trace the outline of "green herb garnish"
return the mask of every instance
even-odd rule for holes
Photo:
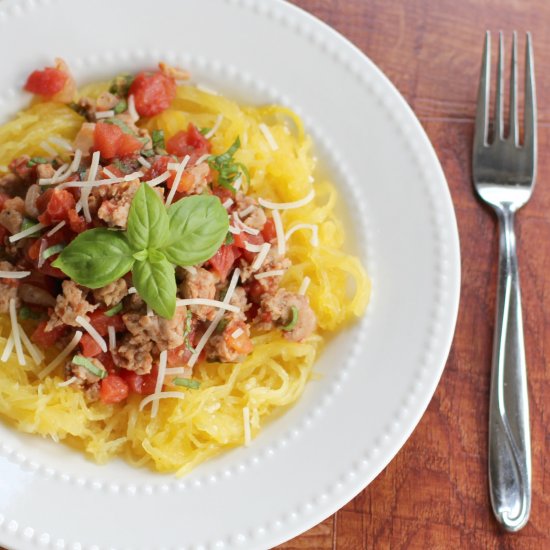
[[[21,231],[24,231],[34,226],[38,223],[36,220],[29,218],[25,217],[23,220],[21,227]]]
[[[199,129],[199,133],[200,133],[204,136],[205,136],[210,132],[212,128],[204,127]]]
[[[128,95],[129,89],[135,77],[129,74],[124,74],[116,77],[113,81],[109,89],[110,93],[123,97],[125,97]]]
[[[132,271],[133,282],[139,294],[156,313],[166,318],[172,318],[175,312],[176,294],[175,265],[186,266],[202,263],[214,255],[225,239],[229,225],[227,213],[218,198],[212,195],[196,195],[184,198],[174,203],[167,209],[157,193],[143,182],[134,197],[130,209],[126,231],[115,231],[104,228],[96,228],[81,233],[66,247],[52,265],[60,269],[73,280],[82,285],[93,289],[102,287]]]
[[[26,306],[24,306],[19,309],[18,314],[20,319],[23,320],[37,320],[42,318],[42,314],[39,312],[33,310]]]
[[[121,129],[123,133],[134,136],[136,135],[134,131],[132,131],[126,123],[120,119],[114,118],[108,118],[101,121],[108,124],[111,124],[117,126]]]
[[[30,159],[27,164],[28,167],[32,167],[38,164],[45,164],[49,162],[49,160],[44,157],[37,156],[30,158]]]
[[[198,380],[183,378],[175,378],[173,382],[175,385],[185,387],[191,389],[196,389],[200,388],[200,383]]]
[[[111,317],[119,313],[123,309],[123,305],[124,304],[120,303],[118,304],[103,313],[107,316],[110,317]]]
[[[298,321],[299,317],[299,311],[297,307],[293,305],[291,307],[292,316],[291,319],[287,324],[282,327],[282,330],[286,331],[290,331],[294,329]]]
[[[119,114],[124,112],[128,109],[128,104],[126,100],[122,99],[115,105],[114,110],[115,114]]]
[[[130,160],[122,161],[120,159],[116,159],[112,162],[117,168],[125,174],[129,174],[135,172],[139,165],[140,164],[135,161]]]
[[[225,318],[222,318],[215,330],[216,335],[217,334],[220,334],[224,332],[226,328],[229,323],[229,320]],[[223,297],[220,298],[223,300]]]
[[[243,173],[249,182],[249,176],[248,171],[243,164],[234,160],[233,156],[240,147],[240,139],[238,136],[235,141],[225,153],[216,156],[212,155],[208,157],[207,161],[210,167],[218,172],[218,176],[217,181],[219,185],[235,193],[237,191],[232,185]]]
[[[141,155],[146,158],[150,157],[155,155],[155,151],[152,149],[145,149],[141,151]]]
[[[195,348],[191,345],[190,341],[190,337],[192,329],[192,312],[189,310],[187,310],[186,319],[183,335],[186,348],[193,353],[197,353],[196,352]]]
[[[53,245],[44,250],[42,254],[42,258],[45,260],[52,256],[61,252],[66,246],[66,245],[62,243],[58,243],[60,244]]]
[[[235,239],[234,238],[233,234],[230,232],[228,232],[225,239],[225,243],[223,244],[228,245],[233,244]]]
[[[79,355],[75,355],[72,360],[72,363],[85,368],[89,371],[94,375],[101,379],[105,378],[107,375],[107,371],[98,367],[91,361],[87,358],[83,356]]]
[[[152,141],[152,145],[154,149],[159,149],[163,151],[165,150],[165,138],[164,131],[162,130],[153,130],[151,137]]]

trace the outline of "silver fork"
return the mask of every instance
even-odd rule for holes
[[[492,508],[497,519],[507,531],[518,531],[528,522],[531,503],[531,457],[527,382],[518,266],[514,225],[515,212],[529,200],[535,183],[537,150],[535,89],[531,35],[527,33],[526,44],[524,130],[523,145],[519,143],[517,100],[517,35],[513,35],[510,88],[509,132],[504,136],[503,111],[503,74],[504,56],[503,35],[499,34],[499,52],[492,142],[488,138],[489,90],[490,86],[490,33],[486,32],[478,98],[473,153],[473,181],[479,197],[494,208],[498,218],[500,231],[498,289],[491,378],[489,424],[489,486]]]

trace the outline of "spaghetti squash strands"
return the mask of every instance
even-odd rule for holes
[[[72,356],[82,334],[80,330],[63,350],[45,350],[49,365],[37,375],[33,365],[23,367],[18,364],[13,337],[5,341],[0,372],[0,414],[19,430],[67,441],[101,463],[118,456],[137,466],[184,475],[197,465],[227,449],[250,442],[252,435],[275,413],[291,405],[299,398],[310,378],[314,362],[323,345],[323,337],[316,333],[303,342],[288,342],[279,330],[251,336],[254,350],[239,364],[202,362],[202,352],[227,310],[218,308],[214,319],[196,345],[190,359],[177,363],[172,357],[159,375],[156,391],[149,396],[132,395],[122,403],[111,405],[87,401],[82,391],[76,390],[55,373]],[[301,120],[289,109],[277,106],[243,107],[227,98],[186,85],[180,86],[170,108],[156,116],[138,119],[137,125],[150,131],[163,130],[166,141],[192,123],[198,128],[216,128],[211,141],[213,155],[222,155],[240,137],[242,146],[234,153],[234,160],[247,168],[232,184],[254,197],[261,197],[272,213],[277,235],[277,250],[293,261],[282,280],[284,288],[306,294],[322,331],[333,331],[362,314],[368,302],[370,285],[360,261],[343,251],[344,235],[342,224],[335,215],[337,195],[334,185],[317,173],[312,186],[315,167],[310,138],[305,134]],[[40,144],[55,136],[72,143],[84,119],[67,107],[58,103],[42,102],[30,107],[0,128],[0,165],[6,166],[19,155],[42,156]],[[290,231],[299,224],[318,226],[319,246],[312,246],[307,231],[286,241],[281,216],[284,210],[284,224]],[[245,239],[260,232],[234,216],[230,232]],[[200,383],[199,388],[170,391],[172,376],[184,376]],[[97,97],[109,88],[109,83],[88,85],[79,96]],[[224,299],[228,305],[239,280],[240,272],[235,269]],[[167,170],[148,182],[150,186],[160,185],[174,174]],[[8,315],[0,316],[2,334],[9,334],[11,324]],[[266,124],[278,150],[268,145],[260,124]],[[71,174],[80,169],[81,153],[77,150],[69,170]],[[282,275],[266,266],[265,277]],[[146,408],[149,403],[157,409],[156,417]],[[236,328],[231,332],[235,338],[244,336]],[[255,273],[252,279],[262,281],[261,273]],[[100,181],[103,175],[95,176],[90,181]],[[113,181],[114,174],[102,170]],[[203,156],[198,163],[207,161],[209,156]]]

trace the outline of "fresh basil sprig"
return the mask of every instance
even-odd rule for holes
[[[234,155],[241,145],[239,136],[236,139],[229,149],[224,153],[220,155],[212,155],[208,157],[207,161],[210,167],[218,172],[218,176],[217,181],[219,185],[235,193],[236,191],[233,184],[241,174],[244,174],[248,182],[250,181],[248,170],[243,164],[234,160]]]
[[[127,231],[117,231],[104,228],[91,229],[80,234],[64,249],[52,265],[60,269],[76,282],[90,288],[100,288],[123,276],[131,270],[134,285],[142,298],[156,313],[166,318],[172,318],[175,312],[176,294],[175,265],[186,266],[204,262],[213,256],[225,240],[229,225],[227,213],[217,196],[205,195],[186,197],[172,204],[168,210],[157,193],[148,184],[142,183],[133,199],[129,213]]]

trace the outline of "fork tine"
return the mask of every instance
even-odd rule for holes
[[[525,81],[525,88],[524,133],[524,145],[533,155],[536,149],[536,104],[534,74],[534,66],[532,42],[530,33],[526,34],[526,58]]]
[[[513,35],[511,66],[510,93],[509,131],[509,138],[517,147],[518,143],[518,126],[517,103],[517,34],[514,30]]]
[[[487,145],[488,113],[489,107],[490,71],[490,32],[486,31],[479,85],[474,139],[474,147],[477,149]]]
[[[503,89],[504,55],[503,34],[501,30],[499,33],[499,45],[497,69],[497,73],[495,97],[494,128],[494,136],[495,140],[502,139],[503,135]]]

